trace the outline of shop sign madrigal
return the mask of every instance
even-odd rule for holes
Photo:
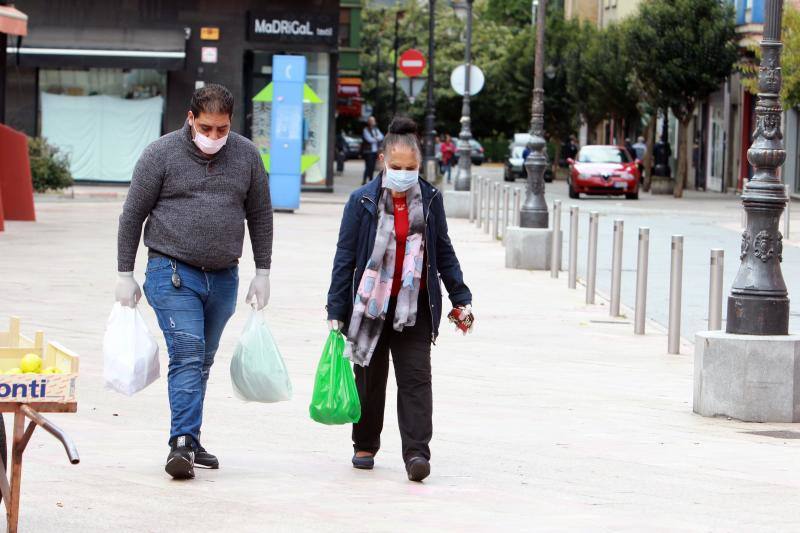
[[[284,10],[278,11],[256,11],[248,13],[248,41],[259,41],[319,44],[337,45],[338,36],[338,12],[291,13]]]

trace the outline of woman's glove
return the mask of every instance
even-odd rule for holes
[[[251,282],[248,293],[246,298],[246,302],[255,306],[259,310],[263,309],[268,303],[270,295],[270,282],[269,277],[270,273],[270,269],[257,269],[255,278]]]
[[[135,307],[140,299],[142,295],[140,288],[133,276],[133,272],[118,272],[118,282],[115,291],[115,300],[124,306],[131,307]]]
[[[449,313],[448,318],[456,327],[456,332],[462,332],[463,336],[473,331],[475,319],[472,310],[471,303],[463,306],[457,306]]]

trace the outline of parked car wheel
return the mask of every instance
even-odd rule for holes
[[[569,183],[568,184],[568,192],[569,198],[574,199],[578,199],[580,195],[574,189],[571,182]]]
[[[516,180],[514,174],[510,171],[509,167],[505,166],[504,169],[504,181],[509,182],[513,182]]]

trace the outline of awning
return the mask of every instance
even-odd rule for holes
[[[51,27],[31,27],[29,36],[17,47],[17,39],[9,37],[7,42],[8,62],[30,67],[47,68],[150,68],[162,70],[183,70],[185,62],[186,39],[184,29],[143,29]]]
[[[10,6],[0,6],[0,33],[17,36],[23,36],[27,35],[27,27],[28,17],[22,12]]]

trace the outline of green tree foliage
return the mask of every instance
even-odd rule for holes
[[[657,107],[669,107],[680,121],[678,169],[675,191],[676,198],[682,196],[683,186],[687,176],[688,164],[686,151],[689,124],[696,104],[712,94],[730,74],[737,58],[735,39],[735,20],[732,6],[717,0],[644,0],[634,23],[630,24],[627,33],[627,53],[644,90]]]
[[[28,137],[28,143],[29,155],[33,186],[35,192],[45,192],[49,190],[58,190],[70,187],[73,183],[73,178],[69,169],[68,155],[59,152],[58,148],[49,144],[44,138],[36,138]]]
[[[489,20],[502,24],[520,27],[529,26],[533,24],[532,0],[488,0],[486,6],[486,14]],[[556,3],[552,0],[549,0],[548,5],[550,6]]]
[[[547,4],[545,48],[545,133],[556,146],[577,130],[582,119],[592,128],[605,119],[629,122],[638,118],[639,89],[631,75],[632,65],[625,52],[627,25],[616,26],[604,31],[576,20],[565,20],[561,0],[549,0]],[[471,99],[472,132],[477,139],[510,139],[514,133],[528,131],[530,126],[535,46],[535,26],[531,24],[531,0],[476,0],[474,4],[473,44],[473,63],[485,71],[486,81],[483,91]],[[364,93],[368,103],[372,104],[380,124],[385,127],[391,118],[391,78],[394,59],[393,52],[395,9],[368,7],[364,10],[364,25],[362,65],[364,73]],[[435,51],[436,131],[458,135],[463,100],[450,87],[450,75],[453,69],[464,61],[465,23],[456,17],[448,2],[439,1],[436,8]],[[399,26],[400,53],[411,47],[419,48],[427,57],[428,3],[410,0],[398,8],[402,13]],[[398,113],[408,114],[422,123],[425,111],[425,90],[412,105],[398,88]]]
[[[784,107],[800,107],[800,10],[789,4],[785,4],[782,23],[782,33],[783,49],[781,62],[782,82],[781,97]],[[748,91],[754,94],[758,94],[758,64],[761,58],[761,51],[759,46],[753,46],[752,50],[755,54],[756,62],[743,62],[738,66],[745,76],[743,83]]]

